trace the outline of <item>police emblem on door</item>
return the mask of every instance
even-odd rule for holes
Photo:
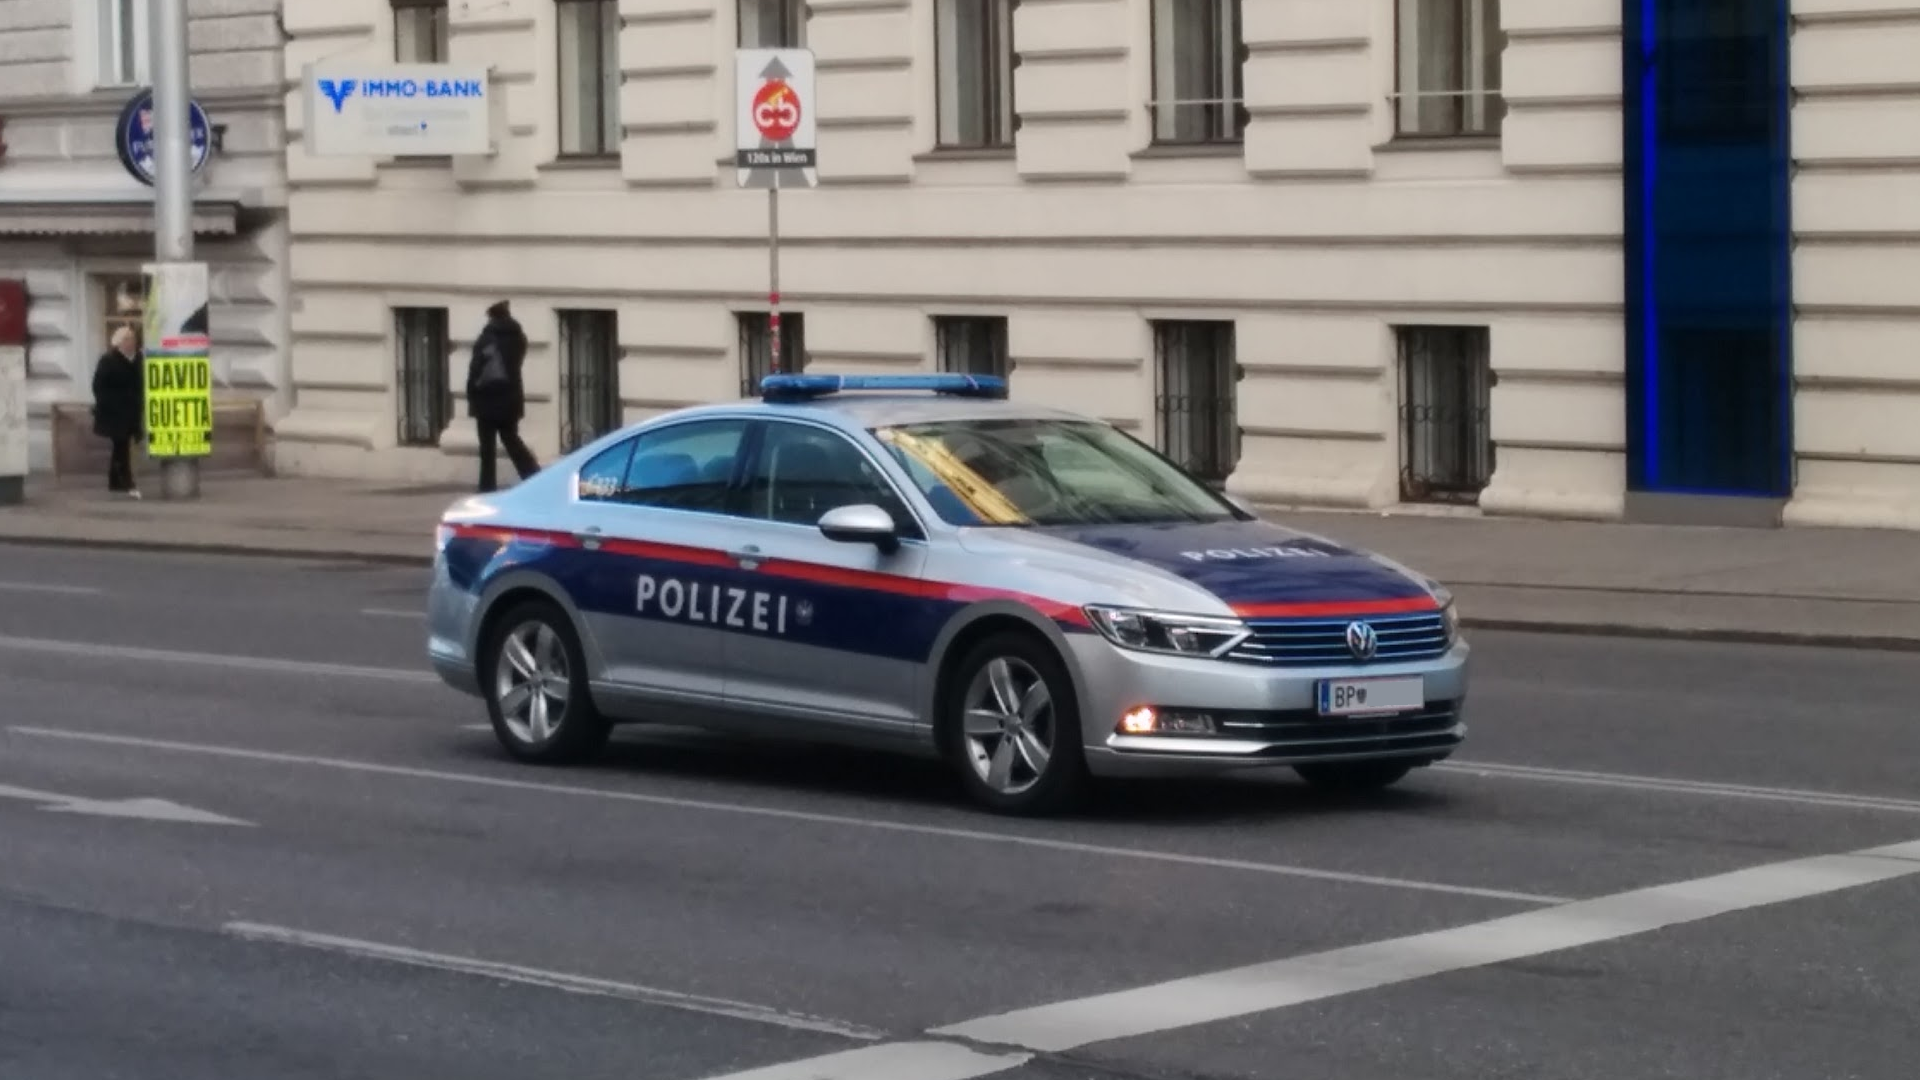
[[[1371,660],[1376,654],[1378,644],[1377,633],[1370,624],[1362,622],[1349,623],[1345,633],[1345,641],[1350,652],[1356,660],[1363,661]]]

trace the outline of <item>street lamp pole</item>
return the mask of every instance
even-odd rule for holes
[[[191,115],[186,0],[151,0],[150,20],[154,123],[155,256],[157,264],[187,263],[193,260]],[[194,456],[171,456],[161,459],[162,495],[170,499],[190,499],[199,496],[201,462]]]

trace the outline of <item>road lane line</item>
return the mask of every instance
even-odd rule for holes
[[[423,621],[426,616],[424,611],[395,609],[373,607],[361,609],[360,614],[368,617],[398,619],[417,621]]]
[[[1598,944],[1750,909],[1776,905],[1920,874],[1920,841],[1875,849],[1798,859],[1537,910],[1460,927],[1370,943],[986,1017],[935,1030],[928,1034],[1041,1052],[1059,1052],[1087,1045],[1235,1018],[1444,974]]]
[[[321,934],[268,924],[232,922],[221,927],[226,933],[248,941],[285,945],[476,976],[575,993],[622,999],[642,1004],[749,1021],[795,1030],[829,1034],[869,1042],[885,1038],[884,1033],[852,1024],[737,1001],[478,959],[430,952],[358,939]]]
[[[1461,761],[1434,766],[1437,772],[1551,783],[1776,802],[1818,807],[1869,810],[1903,813],[1920,813],[1920,801],[1889,797],[1758,786],[1518,765]]]
[[[93,596],[103,595],[106,590],[96,587],[24,582],[0,581],[0,592],[12,592],[39,593],[56,595]]]
[[[0,635],[0,652],[14,652],[219,668],[269,673],[408,682],[427,684],[440,681],[434,673],[422,670],[180,651],[120,645],[108,645]]]
[[[972,1080],[1019,1067],[1031,1061],[1031,1053],[987,1053],[949,1042],[919,1041],[888,1043],[732,1073],[718,1080]]]
[[[1742,911],[1787,903],[1920,874],[1920,840],[1844,854],[1816,856],[1586,900],[1448,929],[1358,945],[978,1018],[935,1029],[927,1035],[999,1050],[1055,1055],[1091,1045],[1239,1018],[1436,976],[1609,942]],[[923,1042],[899,1042],[717,1077],[709,1080],[857,1080],[884,1075],[890,1080],[946,1080],[952,1073],[914,1071],[918,1061],[936,1061]],[[890,1048],[905,1055],[889,1073],[861,1069],[883,1059]],[[991,1075],[985,1067],[958,1075],[964,1078]]]
[[[1564,903],[1565,897],[1326,870],[1289,865],[1088,843],[960,828],[685,798],[360,761],[93,732],[14,726],[7,730],[21,736],[337,770],[640,804],[968,841],[1206,868],[1541,905]]]

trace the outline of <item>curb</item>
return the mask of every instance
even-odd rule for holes
[[[1893,636],[1699,627],[1695,628],[1612,622],[1576,623],[1532,619],[1464,616],[1461,621],[1463,629],[1564,636],[1579,636],[1664,641],[1827,648],[1912,653],[1920,653],[1920,638]],[[432,556],[222,543],[35,536],[19,537],[0,534],[0,543],[36,547],[140,552],[379,565],[425,569],[432,565]]]
[[[140,539],[136,540],[42,536],[16,536],[0,534],[0,545],[9,544],[28,547],[59,548],[270,559],[291,561],[364,563],[378,565],[430,568],[433,562],[432,555],[404,555],[376,552],[331,550],[277,545],[257,545]]]
[[[1920,638],[1877,635],[1853,635],[1834,633],[1674,627],[1624,623],[1575,623],[1507,618],[1481,618],[1463,616],[1460,623],[1464,629],[1565,636],[1605,637],[1646,640],[1823,648],[1910,653],[1920,653]]]

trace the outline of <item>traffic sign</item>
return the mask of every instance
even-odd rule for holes
[[[741,49],[736,51],[736,165],[739,185],[746,188],[813,187],[817,185],[816,156],[817,132],[814,55],[808,49]]]
[[[114,134],[117,154],[127,172],[142,183],[153,187],[156,175],[154,135],[154,97],[152,89],[142,89],[127,101],[117,119]],[[199,173],[208,161],[212,139],[211,123],[205,110],[195,101],[189,101],[190,170]]]

